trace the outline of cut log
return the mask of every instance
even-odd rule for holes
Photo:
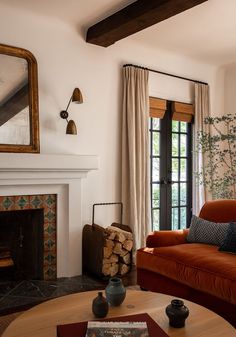
[[[133,241],[131,240],[125,240],[125,242],[123,244],[123,248],[127,250],[127,251],[131,251],[133,247]]]
[[[120,275],[124,275],[128,273],[130,269],[130,266],[129,266],[125,264],[120,263],[119,266],[119,273]]]
[[[118,272],[119,271],[119,267],[118,263],[113,263],[110,268],[110,275],[111,277],[115,276]]]
[[[109,234],[108,237],[109,240],[114,240],[116,236],[116,232],[112,231],[114,232],[109,231],[108,234]]]
[[[122,254],[123,250],[122,248],[122,244],[120,242],[116,242],[113,249],[113,253],[118,254],[118,255]]]
[[[121,257],[126,255],[127,254],[127,250],[123,249],[122,250],[119,255],[121,256]]]
[[[14,266],[14,262],[13,262],[12,258],[4,258],[0,259],[0,268],[10,267]]]
[[[125,237],[126,239],[133,240],[133,234],[130,232],[125,231],[117,227],[113,226],[110,226],[106,228],[106,231],[109,233],[113,233],[114,231],[117,232],[122,233]]]
[[[113,248],[115,243],[114,242],[114,241],[110,239],[106,239],[105,242],[105,246],[109,248]]]
[[[118,255],[114,254],[113,253],[109,259],[103,259],[103,264],[109,264],[118,262],[119,258],[118,259]]]
[[[104,264],[102,268],[102,271],[103,275],[108,276],[110,275],[111,264]]]
[[[103,247],[104,257],[105,258],[111,258],[109,257],[113,254],[112,253],[113,248],[111,247]]]
[[[132,254],[128,253],[127,254],[121,257],[121,261],[128,265],[129,264],[131,263],[131,255]]]
[[[125,241],[126,241],[126,237],[121,231],[120,233],[116,233],[115,240],[116,240],[122,243]]]

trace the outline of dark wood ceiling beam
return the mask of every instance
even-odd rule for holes
[[[157,23],[167,19],[182,12],[209,0],[138,0],[112,15],[92,26],[88,30],[86,40],[89,43],[105,47],[107,47],[120,40]]]
[[[29,91],[28,84],[26,84],[1,106],[0,107],[0,126],[4,124],[20,112],[26,107],[29,105]]]

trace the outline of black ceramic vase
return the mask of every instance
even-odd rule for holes
[[[98,292],[98,296],[94,299],[92,305],[92,309],[94,316],[98,318],[102,318],[106,316],[109,308],[108,303],[105,297],[103,297],[103,293],[102,292]]]
[[[189,309],[185,306],[183,301],[181,300],[175,299],[171,301],[171,304],[166,307],[166,313],[169,319],[169,322],[170,326],[177,328],[181,328],[185,326],[185,321],[186,319],[189,315]]]
[[[120,278],[114,277],[109,280],[109,284],[107,286],[105,290],[107,300],[111,306],[119,306],[124,301],[126,294],[126,290],[122,283],[122,281]]]

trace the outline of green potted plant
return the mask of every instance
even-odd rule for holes
[[[208,191],[210,191],[213,199],[236,199],[236,115],[231,114],[227,114],[221,117],[209,117],[205,119],[205,124],[209,125],[212,132],[206,132],[202,131],[198,133],[198,150],[203,154],[204,166],[201,172],[196,172],[200,183],[204,185]]]

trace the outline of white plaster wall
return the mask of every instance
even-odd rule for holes
[[[191,59],[164,51],[145,47],[129,38],[119,42],[107,49],[86,43],[80,33],[73,28],[56,19],[49,18],[0,5],[0,42],[6,44],[22,47],[31,51],[35,56],[38,62],[40,110],[40,131],[41,153],[97,154],[100,158],[100,170],[90,173],[84,183],[84,194],[83,223],[91,222],[92,204],[98,202],[114,201],[120,199],[120,161],[121,87],[121,66],[126,63],[133,63],[209,82],[211,89],[211,100],[214,112],[221,109],[218,104],[214,105],[216,99],[215,94],[222,85],[221,78],[217,78],[217,70],[214,66],[203,64]],[[80,88],[84,96],[84,105],[70,105],[70,117],[75,120],[78,128],[78,136],[65,135],[66,122],[59,118],[59,111],[65,108],[71,94],[76,85]],[[111,208],[97,212],[97,222],[106,225],[115,220]],[[182,90],[187,90],[187,96],[191,91],[183,80],[173,85],[167,84],[166,90],[170,91],[180,97]],[[149,91],[160,91],[155,85]]]

